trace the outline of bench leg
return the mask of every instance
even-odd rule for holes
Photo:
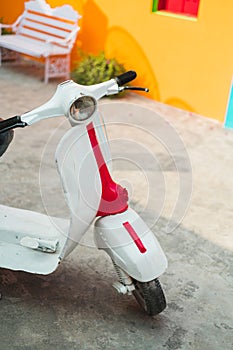
[[[5,47],[0,47],[0,66],[1,66],[3,61],[15,61],[17,60],[18,62],[19,55],[20,54],[15,51],[9,49],[3,48]]]
[[[45,70],[44,83],[46,84],[48,83],[49,75],[49,62],[50,64],[49,59],[49,57],[46,57],[45,62]]]
[[[70,55],[66,55],[64,56],[58,56],[46,57],[45,62],[45,70],[44,81],[47,85],[49,78],[54,77],[64,77],[65,79],[69,79],[70,73]]]
[[[70,55],[67,55],[66,58],[66,71],[65,78],[66,80],[70,79]]]

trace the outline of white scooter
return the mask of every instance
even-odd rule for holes
[[[108,144],[101,131],[102,124],[97,107],[97,100],[106,95],[116,94],[126,89],[137,89],[147,91],[147,89],[126,86],[122,86],[135,78],[137,74],[133,71],[129,71],[111,80],[91,86],[82,86],[70,80],[60,84],[52,98],[46,103],[39,107],[20,116],[14,117],[0,122],[0,134],[14,128],[29,126],[41,120],[65,115],[69,120],[72,127],[65,134],[58,144],[55,156],[58,170],[67,204],[70,212],[70,220],[56,218],[30,211],[0,205],[0,267],[15,270],[19,270],[39,274],[48,274],[53,272],[64,258],[68,256],[78,244],[90,225],[94,222],[94,237],[97,248],[105,250],[110,257],[116,270],[119,280],[113,284],[118,292],[124,294],[133,294],[139,303],[149,315],[153,316],[163,311],[166,306],[166,300],[158,278],[165,270],[167,266],[167,260],[155,236],[144,222],[134,210],[128,207],[128,197],[127,190],[112,180],[108,166],[109,156]]]

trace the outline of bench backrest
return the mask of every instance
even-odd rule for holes
[[[60,7],[52,8],[43,0],[32,0],[25,3],[25,10],[21,17],[16,30],[16,34],[32,38],[36,40],[43,41],[57,42],[64,41],[65,45],[72,47],[79,29],[78,21],[81,16],[69,5],[64,5]]]

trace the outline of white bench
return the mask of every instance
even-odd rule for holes
[[[52,8],[43,0],[30,0],[25,3],[25,9],[22,15],[11,25],[0,24],[0,33],[2,28],[11,28],[14,34],[0,35],[0,49],[5,48],[34,58],[42,59],[45,63],[45,69],[44,80],[46,84],[49,78],[63,76],[69,80],[70,66],[70,55],[79,30],[78,21],[81,16],[69,5],[64,5],[60,7]],[[0,66],[2,60],[0,55]]]

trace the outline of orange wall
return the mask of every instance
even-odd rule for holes
[[[20,0],[15,1],[13,0],[1,0],[0,3],[0,18],[3,18],[5,24],[6,23],[13,23],[19,15],[23,12],[24,6],[24,1]]]
[[[96,53],[104,48],[108,56],[115,56],[129,68],[137,70],[139,75],[138,84],[149,86],[151,91],[150,96],[162,102],[171,104],[213,118],[223,121],[233,72],[233,48],[232,44],[233,30],[232,20],[233,6],[233,0],[226,0],[222,2],[210,0],[200,0],[198,20],[193,20],[171,16],[165,16],[160,13],[152,13],[152,0],[47,0],[51,6],[57,6],[66,3],[70,4],[84,16],[80,22],[81,28],[79,38],[82,43],[82,49]],[[0,0],[0,17],[4,17],[5,22],[10,22],[18,16],[22,11],[24,0]],[[74,53],[73,58],[77,57]]]

